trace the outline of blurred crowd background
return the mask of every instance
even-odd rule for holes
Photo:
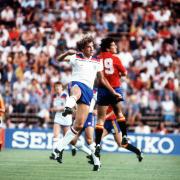
[[[4,126],[11,128],[17,127],[20,128],[37,126],[43,128],[48,128],[52,118],[50,110],[52,103],[52,87],[55,81],[61,81],[66,89],[67,84],[71,78],[71,66],[67,63],[57,63],[56,56],[70,48],[76,48],[76,42],[82,38],[84,34],[91,34],[95,39],[97,46],[96,48],[97,52],[102,38],[109,36],[115,38],[119,50],[118,54],[128,71],[128,79],[122,79],[122,85],[127,101],[123,103],[123,107],[130,130],[141,133],[146,133],[155,132],[163,134],[170,133],[180,133],[179,127],[180,119],[180,91],[179,87],[180,71],[180,51],[179,46],[180,36],[180,21],[178,11],[180,11],[180,3],[176,0],[0,0],[0,91],[5,102],[6,110]],[[33,115],[39,117],[41,122],[34,125],[30,122],[22,123],[13,121],[13,117],[24,115],[23,117]]]

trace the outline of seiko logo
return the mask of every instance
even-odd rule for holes
[[[52,149],[52,142],[53,136],[52,132],[40,132],[18,131],[14,131],[12,135],[12,141],[11,147],[14,148],[18,148],[22,149],[26,148],[33,149]],[[145,153],[153,153],[157,154],[158,153],[167,154],[171,153],[174,149],[175,145],[173,140],[169,137],[159,136],[145,136],[141,135],[135,136],[136,135],[131,135],[129,136],[130,140],[130,143],[134,144],[136,146],[140,149]],[[128,151],[123,148],[119,148],[114,139],[112,135],[107,135],[103,140],[102,146],[102,150],[110,152],[118,151],[121,152],[126,152]],[[80,137],[83,142],[85,142],[83,136]],[[69,145],[68,147],[65,149],[69,149]]]

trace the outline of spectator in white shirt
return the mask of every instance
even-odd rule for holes
[[[14,53],[23,52],[21,53],[26,54],[27,50],[26,50],[25,46],[22,45],[20,41],[17,41],[15,46],[13,46],[12,50]]]
[[[1,19],[6,22],[10,22],[14,20],[14,13],[12,8],[8,6],[3,10],[2,9],[1,15]]]
[[[22,0],[21,5],[21,6],[25,8],[30,7],[35,7],[36,3],[36,1],[34,0]]]
[[[123,65],[127,68],[129,68],[130,63],[134,61],[132,60],[134,60],[132,55],[130,51],[124,48],[123,51],[122,50],[119,54],[119,58],[121,59]]]
[[[154,76],[155,72],[155,70],[158,66],[158,64],[157,60],[152,57],[154,56],[150,56],[147,60],[146,62],[147,72],[149,76]]]
[[[150,134],[151,132],[151,130],[149,126],[144,124],[146,123],[142,121],[139,121],[138,124],[139,125],[135,127],[135,133],[142,134]]]
[[[1,45],[3,41],[8,41],[9,37],[9,33],[7,29],[6,29],[4,25],[0,25],[0,43]]]
[[[43,47],[43,52],[45,52],[49,57],[53,58],[55,56],[56,52],[55,46],[53,45],[52,44],[50,41],[47,43],[48,44]]]
[[[27,88],[27,83],[25,80],[24,82],[22,78],[18,78],[18,79],[13,85],[13,90],[17,90],[18,93],[21,93],[24,88]]]
[[[159,63],[165,67],[167,67],[171,64],[170,63],[174,62],[173,61],[172,57],[169,52],[165,51],[164,51],[162,55],[160,56]]]
[[[38,42],[36,42],[34,46],[31,46],[30,50],[29,48],[29,53],[35,55],[40,55],[40,54],[42,50],[42,48]]]
[[[175,120],[175,105],[173,101],[172,100],[171,98],[170,100],[170,96],[166,94],[165,97],[164,101],[161,102],[161,106],[162,110],[163,120],[166,121],[174,122]]]

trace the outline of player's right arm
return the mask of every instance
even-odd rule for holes
[[[60,61],[70,61],[70,56],[76,54],[76,51],[71,49],[62,54],[57,57],[57,60]]]
[[[53,107],[49,110],[52,112],[62,112],[64,109],[64,107]]]
[[[104,76],[103,71],[101,71],[97,73],[98,84],[101,86],[103,86],[108,89],[111,93],[112,94],[118,99],[121,99],[122,98],[121,95],[114,90],[108,81]]]

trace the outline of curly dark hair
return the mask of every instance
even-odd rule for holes
[[[91,36],[87,36],[85,37],[79,41],[77,43],[77,49],[80,51],[82,51],[86,45],[92,42],[93,42],[94,46],[95,46],[94,38]]]
[[[114,42],[114,39],[109,37],[102,39],[101,42],[100,47],[102,52],[106,52],[108,48],[110,48],[112,42]]]

